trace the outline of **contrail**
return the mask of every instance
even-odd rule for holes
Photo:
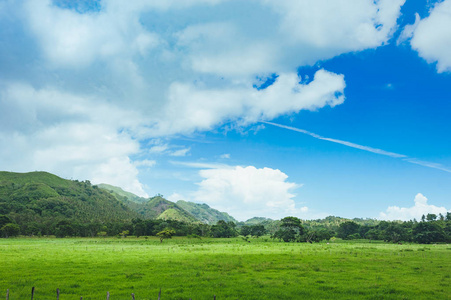
[[[399,158],[403,160],[414,164],[421,165],[427,167],[441,170],[447,172],[451,173],[451,170],[439,164],[435,163],[418,160],[419,159],[409,157],[406,155],[390,152],[380,149],[357,144],[351,142],[330,138],[324,137],[314,133],[301,129],[280,124],[264,121],[260,121],[262,123],[294,131],[309,135],[317,139],[323,140],[344,145],[350,147],[374,153],[391,157],[395,158]]]

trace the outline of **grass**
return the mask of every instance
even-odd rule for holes
[[[106,292],[110,291],[111,299],[131,299],[131,293],[135,293],[137,299],[156,299],[160,288],[162,289],[162,299],[213,299],[213,294],[219,299],[444,299],[450,299],[451,245],[406,245],[360,242],[336,242],[312,244],[279,243],[263,238],[253,239],[248,243],[240,239],[199,239],[177,238],[160,243],[156,238],[128,238],[122,239],[111,238],[101,239],[78,238],[70,239],[34,238],[0,239],[0,298],[4,298],[6,289],[10,289],[10,299],[26,299],[30,297],[32,286],[36,287],[34,299],[56,299],[56,287],[61,290],[61,299],[106,299]]]

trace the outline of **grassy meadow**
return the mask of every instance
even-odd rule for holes
[[[106,291],[110,292],[110,299],[131,299],[131,293],[135,293],[136,299],[157,299],[160,287],[162,291],[161,299],[213,299],[213,294],[218,299],[451,299],[451,245],[432,245],[371,243],[364,241],[319,243],[315,244],[277,242],[267,238],[251,239],[249,243],[239,238],[227,239],[205,239],[175,238],[161,243],[155,237],[128,238],[30,238],[0,239],[0,298],[5,299],[6,289],[10,289],[10,299],[30,299],[31,287],[36,287],[34,299],[56,299],[56,287],[62,291],[59,299],[106,299]]]

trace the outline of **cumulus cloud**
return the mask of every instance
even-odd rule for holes
[[[237,166],[201,170],[200,175],[203,179],[198,185],[198,190],[192,195],[192,199],[197,202],[206,203],[221,211],[225,211],[232,215],[239,220],[244,220],[256,216],[261,216],[275,218],[281,218],[290,215],[295,215],[299,216],[309,212],[307,207],[297,207],[293,198],[295,197],[294,190],[301,185],[287,181],[288,176],[279,170],[268,168],[256,168],[252,166],[243,167]]]
[[[346,0],[333,1],[321,0],[301,1],[291,0],[277,1],[263,0],[262,2],[275,10],[282,17],[279,26],[279,32],[300,54],[299,63],[306,63],[322,58],[328,58],[345,52],[354,51],[377,47],[387,42],[397,27],[396,21],[400,14],[400,9],[406,0],[399,0],[395,1],[389,0],[374,1]]]
[[[430,63],[437,63],[436,67],[438,72],[451,72],[451,44],[451,0],[446,0],[436,4],[432,9],[429,16],[421,20],[417,17],[415,24],[406,28],[404,35],[406,37],[412,36],[410,43],[413,49],[417,51],[420,56]]]
[[[426,215],[429,213],[438,215],[439,214],[445,215],[449,210],[444,207],[439,207],[432,205],[428,205],[428,200],[422,193],[418,193],[414,200],[415,203],[413,207],[403,208],[405,207],[392,206],[388,207],[386,211],[380,213],[380,218],[386,220],[403,220],[405,221],[414,219],[414,218],[418,220],[421,219],[422,215]]]
[[[295,71],[300,65],[311,64],[343,53],[377,47],[388,42],[394,29],[404,0],[302,1],[258,1],[243,3],[237,1],[205,0],[135,1],[103,0],[97,10],[64,8],[49,0],[27,0],[20,3],[13,1],[0,4],[1,10],[0,27],[10,29],[0,32],[4,47],[0,47],[0,65],[7,65],[0,78],[3,91],[0,100],[0,143],[5,146],[0,151],[3,168],[24,171],[43,169],[71,178],[104,180],[140,195],[146,195],[138,179],[137,167],[150,166],[150,162],[134,163],[129,159],[141,151],[140,144],[150,139],[211,130],[230,122],[237,126],[246,125],[288,114],[294,114],[304,109],[312,110],[344,103],[344,75],[318,70],[312,82],[302,84]],[[178,156],[188,155],[189,146],[171,147],[168,142],[154,145],[145,155],[164,154]],[[279,75],[275,83],[262,91],[252,87],[257,77],[264,77],[274,73]],[[122,174],[109,174],[113,170]]]
[[[27,14],[30,27],[35,34],[47,59],[56,66],[78,68],[85,67],[96,60],[103,60],[113,59],[118,56],[127,58],[136,54],[144,55],[149,49],[158,45],[159,41],[156,35],[145,30],[139,22],[135,15],[131,14],[129,10],[118,11],[113,4],[105,13],[97,13],[81,14],[75,11],[58,7],[52,4],[50,0],[32,1],[25,2],[25,10]]]
[[[332,107],[343,103],[345,83],[344,76],[322,70],[318,70],[315,75],[313,81],[307,84],[299,83],[301,79],[295,73],[281,74],[276,80],[274,84],[263,90],[256,90],[250,86],[246,87],[239,86],[235,88],[219,89],[209,89],[189,84],[175,83],[170,87],[169,101],[161,118],[151,130],[151,135],[160,135],[210,130],[215,126],[220,125],[226,121],[235,121],[241,124],[246,125],[262,120],[270,120],[283,114],[296,113],[303,109],[312,110],[323,107],[327,105]]]
[[[103,182],[116,185],[139,195],[146,195],[137,177],[138,171],[128,157],[139,152],[139,144],[128,133],[118,131],[122,126],[133,127],[139,118],[136,113],[123,110],[97,100],[65,93],[54,89],[35,89],[29,85],[19,84],[4,85],[0,98],[0,144],[8,147],[0,147],[0,163],[2,169],[17,171],[45,170],[67,178],[79,179],[83,180],[89,179],[96,183]],[[103,114],[108,114],[109,118],[102,118]]]

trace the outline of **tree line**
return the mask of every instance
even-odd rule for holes
[[[317,222],[305,222],[296,217],[285,217],[279,221],[265,222],[261,224],[248,225],[241,223],[228,222],[221,220],[213,225],[202,223],[192,223],[174,220],[149,219],[145,220],[137,218],[127,221],[103,222],[98,221],[90,222],[81,222],[69,219],[52,219],[47,222],[35,222],[31,220],[19,224],[7,215],[0,215],[0,236],[4,238],[21,235],[28,236],[84,237],[107,236],[159,236],[161,240],[175,236],[185,236],[223,238],[235,237],[241,235],[246,241],[250,237],[256,238],[269,234],[271,238],[286,242],[307,242],[311,243],[329,240],[334,237],[346,240],[360,239],[377,240],[396,243],[400,242],[431,243],[451,242],[451,213],[447,212],[446,216],[431,214],[422,217],[420,221],[414,220],[402,222],[398,221],[381,221],[374,225],[363,225],[351,220],[332,226],[327,226]]]

